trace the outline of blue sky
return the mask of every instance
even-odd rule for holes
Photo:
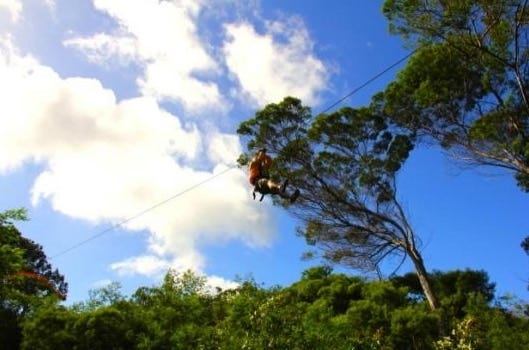
[[[318,113],[407,54],[399,37],[390,36],[380,9],[382,1],[330,1],[146,0],[0,0],[0,110],[0,210],[26,206],[31,221],[18,225],[24,235],[42,244],[53,265],[65,275],[69,283],[69,303],[86,299],[90,290],[118,280],[127,294],[142,286],[156,284],[169,266],[177,270],[191,269],[207,276],[212,284],[230,286],[237,277],[251,277],[265,285],[287,285],[298,279],[303,270],[320,262],[300,260],[307,246],[295,233],[296,222],[267,200],[261,203],[252,201],[244,170],[229,169],[243,148],[235,132],[237,125],[267,103],[280,101],[286,94],[298,97]],[[529,233],[528,196],[518,189],[510,175],[489,169],[463,170],[435,148],[415,150],[399,177],[399,194],[422,241],[422,252],[428,269],[482,269],[488,272],[499,294],[512,293],[527,301],[528,264],[519,242]],[[344,104],[361,106],[393,79],[401,65],[351,96]],[[112,230],[107,229],[221,172],[212,180]],[[390,274],[399,261],[386,261],[383,273]],[[410,271],[407,263],[398,272]]]

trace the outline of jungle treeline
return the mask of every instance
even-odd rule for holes
[[[188,271],[181,274],[169,269],[159,285],[138,288],[132,295],[124,296],[117,281],[102,288],[89,291],[87,300],[73,304],[65,304],[68,286],[63,275],[53,269],[40,245],[24,237],[15,225],[16,221],[26,219],[25,209],[17,209],[0,213],[0,336],[2,349],[91,349],[369,349],[529,349],[529,305],[513,296],[498,296],[486,272],[473,270],[433,271],[427,276],[439,300],[439,308],[431,309],[417,275],[413,273],[382,279],[376,279],[333,272],[330,266],[315,266],[303,272],[299,280],[288,286],[265,287],[251,278],[241,279],[236,288],[224,290],[210,287],[206,277]]]
[[[367,280],[361,277],[333,273],[329,267],[319,266],[306,270],[298,281],[286,287],[264,288],[251,279],[241,281],[238,288],[227,290],[209,290],[206,279],[190,272],[179,274],[169,270],[160,286],[138,288],[129,298],[121,295],[118,282],[90,292],[88,301],[67,306],[51,301],[44,302],[23,317],[21,324],[21,349],[306,349],[529,349],[529,323],[527,306],[510,298],[494,298],[494,286],[483,271],[463,271],[435,272],[430,276],[439,295],[441,307],[434,313],[429,309],[414,274],[383,280]]]

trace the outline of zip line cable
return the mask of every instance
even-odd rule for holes
[[[208,178],[189,187],[166,199],[153,205],[142,211],[113,225],[94,235],[50,257],[50,259],[54,259],[82,246],[127,223],[157,208],[182,195],[193,190],[198,187],[220,176],[237,167],[235,164],[222,171]],[[318,115],[322,114],[328,111],[365,87],[395,67],[410,57],[417,50],[414,50],[371,78],[361,85],[357,87],[347,94],[323,110]]]
[[[317,115],[319,115],[324,113],[328,111],[345,100],[365,87],[386,73],[398,65],[403,62],[416,52],[418,50],[414,50],[406,55],[377,74],[371,78],[361,85],[352,90],[352,91],[326,108]]]
[[[102,231],[52,256],[49,258],[52,259],[61,256],[91,241],[96,239],[109,232],[155,209],[184,194],[191,191],[196,188],[220,176],[237,167],[235,164],[222,171],[209,177],[206,179],[193,185],[162,201],[157,203],[138,213],[117,223]]]

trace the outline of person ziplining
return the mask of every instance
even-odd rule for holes
[[[259,150],[249,163],[248,169],[249,171],[249,181],[252,186],[254,186],[252,194],[255,200],[256,192],[261,193],[261,197],[259,201],[262,201],[266,194],[278,195],[284,199],[289,199],[291,203],[295,202],[301,192],[297,189],[290,195],[287,194],[286,189],[288,185],[288,178],[280,185],[269,178],[269,171],[272,164],[272,158],[266,154],[266,149],[264,148]]]

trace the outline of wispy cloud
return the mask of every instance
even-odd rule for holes
[[[98,33],[88,38],[77,37],[65,40],[63,45],[81,50],[86,56],[89,61],[93,63],[105,66],[119,65],[124,66],[135,63],[138,59],[137,54],[138,50],[137,45],[137,40],[130,36],[125,36],[111,35],[104,33]]]

